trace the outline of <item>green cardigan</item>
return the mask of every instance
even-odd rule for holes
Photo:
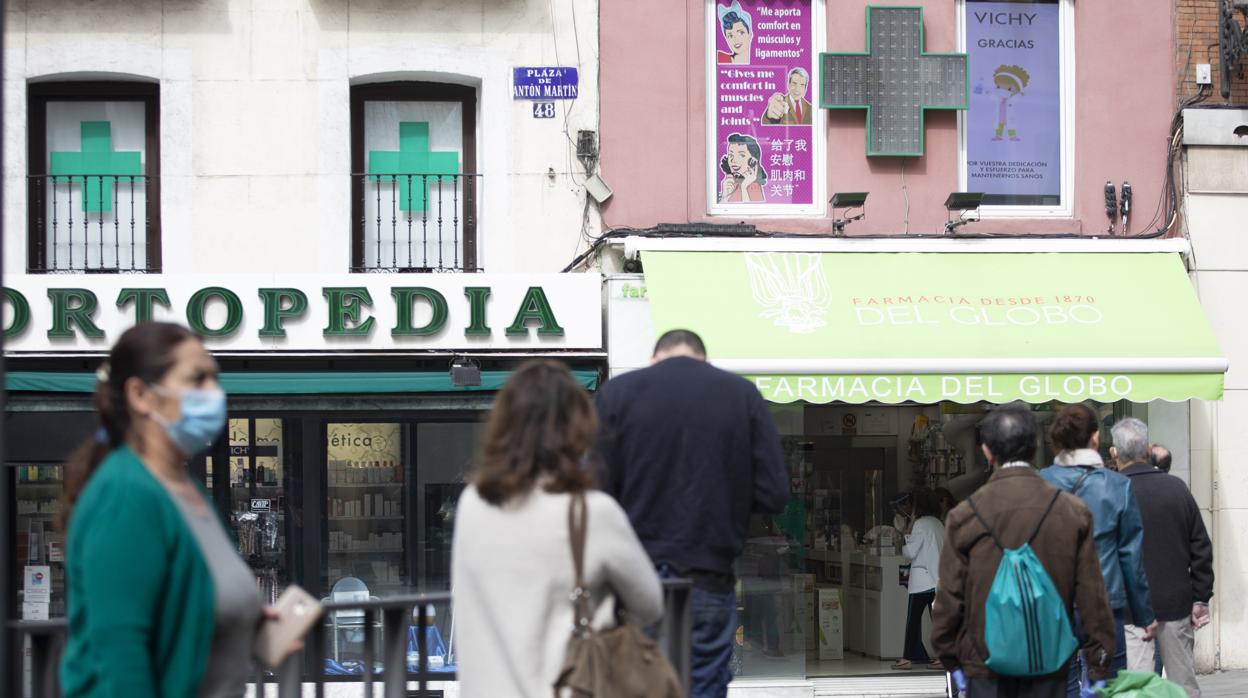
[[[120,446],[100,464],[77,501],[69,523],[67,546],[68,617],[69,637],[59,673],[66,698],[195,698],[205,668],[215,627],[215,598],[211,574],[194,537],[171,497],[128,446]]]

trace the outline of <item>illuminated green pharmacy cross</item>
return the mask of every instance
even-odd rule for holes
[[[822,77],[821,107],[835,109],[867,109],[867,156],[922,156],[924,149],[924,112],[929,109],[967,109],[968,95],[967,54],[933,54],[924,52],[922,8],[916,7],[870,7],[867,11],[866,53],[821,53]]]
[[[454,175],[459,173],[459,154],[452,152],[430,152],[428,122],[400,122],[400,151],[369,151],[369,175]],[[401,178],[394,184],[401,190],[400,211],[425,211],[425,193],[424,180],[413,178]],[[386,177],[373,177],[374,181],[387,181]],[[437,182],[440,178],[434,176],[433,181]]]
[[[111,125],[109,121],[82,121],[81,126],[81,152],[51,152],[51,174],[55,176],[70,176],[69,181],[81,183],[84,191],[82,210],[89,212],[106,212],[112,210],[114,178],[108,177],[98,177],[89,182],[82,175],[142,175],[141,153],[136,151],[112,152]]]

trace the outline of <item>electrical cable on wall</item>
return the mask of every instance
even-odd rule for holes
[[[560,273],[567,273],[578,267],[610,240],[627,237],[639,237],[661,239],[706,238],[726,237],[768,239],[774,238],[795,239],[845,239],[830,233],[798,233],[774,231],[761,231],[748,224],[727,225],[721,224],[686,224],[681,227],[698,228],[702,230],[674,231],[669,223],[648,228],[619,227],[611,229],[596,237],[590,249],[578,256],[562,269]],[[903,239],[1028,239],[1085,239],[1090,237],[1080,233],[1049,233],[1024,235],[996,233],[962,233],[952,236],[942,233],[878,234],[854,235],[852,239],[869,240]],[[719,232],[717,228],[730,228],[731,232]]]
[[[582,242],[593,244],[594,238],[589,234],[591,198],[584,188],[588,179],[596,173],[599,161],[597,156],[581,159],[586,173],[584,178],[578,178],[573,162],[575,152],[579,152],[579,143],[570,136],[570,118],[576,103],[575,99],[563,105],[563,120],[562,131],[570,147],[565,152],[565,170],[574,187],[571,192],[585,197],[580,232],[574,248],[574,255],[580,250]],[[578,75],[583,74],[583,63],[579,38],[579,26],[576,10],[576,0],[569,0]],[[557,65],[563,65],[559,52],[559,40],[555,1],[548,0],[555,60]],[[601,114],[599,110],[595,116],[594,134],[599,131]]]
[[[1138,234],[1130,237],[1146,239],[1161,237],[1169,232],[1177,220],[1181,197],[1175,174],[1176,158],[1181,151],[1183,128],[1183,110],[1207,100],[1212,90],[1210,85],[1201,85],[1196,95],[1182,102],[1177,109],[1172,119],[1166,161],[1166,170],[1163,189],[1153,216],[1144,227],[1146,231],[1158,224],[1164,214],[1166,223],[1155,230]]]

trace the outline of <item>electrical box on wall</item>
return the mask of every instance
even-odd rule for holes
[[[1196,75],[1195,80],[1198,85],[1210,85],[1212,81],[1211,78],[1211,64],[1203,63],[1196,66]]]

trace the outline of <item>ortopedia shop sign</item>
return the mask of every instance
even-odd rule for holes
[[[507,275],[456,275],[359,275],[332,277],[303,275],[141,276],[89,276],[33,275],[11,278],[2,298],[6,352],[19,353],[104,351],[124,330],[137,322],[154,319],[182,322],[204,336],[212,348],[226,351],[473,350],[601,349],[601,277],[594,274]]]

